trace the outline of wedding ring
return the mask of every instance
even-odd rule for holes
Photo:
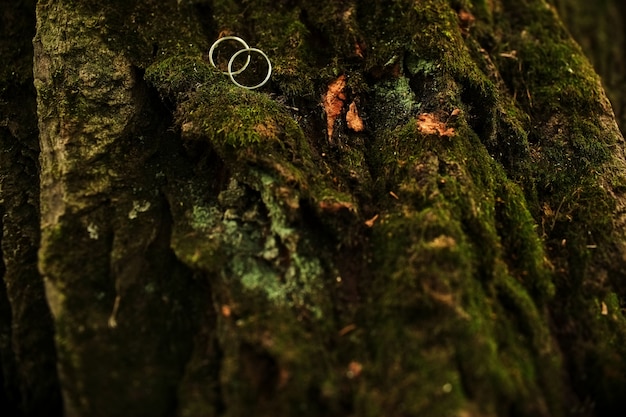
[[[235,41],[239,43],[244,47],[233,54],[228,62],[227,71],[223,71],[224,74],[228,74],[229,77],[234,84],[242,88],[252,90],[260,87],[266,84],[271,77],[272,67],[269,57],[264,52],[257,48],[250,48],[248,44],[241,38],[234,36],[225,36],[215,41],[209,51],[209,62],[216,68],[218,68],[214,60],[214,56],[215,50],[220,43],[227,40]],[[239,75],[247,69],[251,61],[251,53],[255,52],[261,55],[268,63],[267,74],[261,82],[252,86],[243,85],[234,78],[235,75]],[[233,72],[233,66],[236,59],[243,53],[247,53],[247,59],[244,65],[239,69]]]
[[[214,52],[217,46],[222,42],[228,40],[236,41],[244,46],[244,50],[249,49],[249,45],[241,38],[234,36],[225,36],[215,41],[211,47],[209,51],[209,61],[214,67],[218,68],[213,58]],[[234,73],[236,75],[242,73],[247,67],[250,62],[250,57],[249,55],[245,65]],[[224,75],[230,72],[230,68],[229,71],[223,71]]]
[[[232,82],[236,85],[242,88],[249,89],[255,89],[265,85],[270,78],[271,77],[272,67],[271,63],[268,57],[264,52],[257,48],[247,48],[237,51],[231,58],[228,64],[228,74]],[[241,84],[235,80],[234,75],[238,74],[238,72],[233,72],[232,67],[235,60],[238,56],[244,52],[248,52],[248,63],[250,60],[250,52],[256,52],[263,56],[267,62],[268,65],[267,74],[263,81],[253,86],[248,86]]]

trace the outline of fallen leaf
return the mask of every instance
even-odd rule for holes
[[[351,361],[348,366],[348,370],[346,374],[348,378],[352,379],[357,377],[361,374],[363,369],[363,365],[360,363],[355,361]]]
[[[351,212],[355,212],[355,208],[353,204],[349,202],[335,201],[324,200],[319,203],[319,207],[324,211],[334,213],[338,212],[343,209],[346,209]]]
[[[353,6],[344,11],[342,17],[344,22],[349,23],[350,19],[352,16],[354,12],[354,6]]]
[[[370,228],[374,226],[375,222],[379,217],[379,214],[377,214],[370,219],[366,221],[365,220],[365,225]]]
[[[504,52],[500,53],[500,56],[506,58],[517,60],[517,51],[514,50],[510,52]]]
[[[285,368],[281,368],[279,374],[279,380],[277,385],[279,389],[286,386],[290,378],[290,372],[286,369]]]
[[[441,136],[450,137],[454,136],[456,132],[453,128],[448,128],[446,124],[438,119],[434,114],[430,113],[423,113],[417,116],[417,124],[419,131],[427,135],[434,135]]]
[[[364,50],[365,48],[363,44],[359,42],[356,42],[355,45],[355,55],[359,57],[360,58],[364,58]]]
[[[344,336],[349,333],[355,330],[358,327],[354,324],[350,324],[346,326],[339,331],[339,336]]]
[[[544,202],[543,207],[544,214],[548,217],[552,217],[554,214],[554,213],[550,206],[547,202]]]
[[[459,21],[459,25],[462,30],[463,35],[468,35],[471,28],[474,24],[475,20],[475,18],[471,12],[462,9],[458,13]]]
[[[327,118],[327,131],[329,140],[331,140],[333,132],[335,120],[341,113],[346,97],[345,93],[346,81],[345,75],[341,75],[327,86],[329,87],[323,97],[323,105]]]
[[[360,132],[364,130],[364,124],[362,118],[359,116],[355,101],[349,105],[349,107],[346,117],[347,127],[356,132]]]

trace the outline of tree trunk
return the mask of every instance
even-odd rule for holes
[[[0,289],[0,377],[0,407],[4,416],[28,416],[61,415],[62,404],[57,373],[53,323],[46,300],[42,278],[37,268],[37,249],[40,243],[39,204],[39,147],[37,125],[36,92],[33,86],[33,55],[32,40],[35,30],[35,1],[0,3],[0,56],[3,63],[0,69],[0,272],[2,278]]]
[[[619,0],[604,0],[592,3],[584,0],[554,0],[560,14],[566,25],[585,52],[590,58],[602,80],[614,109],[617,120],[621,127],[623,133],[626,126],[626,97],[624,93],[626,85],[626,55],[624,51],[626,47],[626,3]]]
[[[1,49],[6,66],[0,73],[0,198],[4,287],[0,292],[0,349],[4,387],[1,400],[13,415],[120,416],[609,416],[621,408],[626,390],[626,321],[622,307],[626,290],[626,165],[623,138],[597,75],[546,0],[293,1],[40,0],[36,7],[29,0],[2,6]],[[240,88],[224,72],[238,43],[222,41],[213,53],[218,69],[209,63],[212,43],[233,34],[267,54],[273,68],[268,84],[253,90]],[[250,51],[231,59],[234,80],[251,85],[260,82],[269,69],[261,54]]]

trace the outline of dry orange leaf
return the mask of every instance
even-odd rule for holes
[[[328,85],[327,91],[323,97],[323,105],[327,118],[327,130],[329,141],[332,137],[333,127],[336,119],[341,113],[346,97],[345,93],[346,81],[345,75],[341,75]]]
[[[370,219],[365,221],[365,225],[370,228],[373,227],[376,221],[379,217],[379,214],[377,214],[371,218]]]
[[[332,213],[336,213],[343,209],[346,209],[351,212],[355,212],[355,208],[352,203],[348,202],[329,200],[324,200],[319,202],[319,208],[324,211]]]
[[[460,26],[464,35],[467,35],[474,24],[475,20],[475,18],[471,12],[464,10],[460,10],[458,13],[459,20],[460,22]]]
[[[349,107],[346,117],[347,127],[356,132],[360,132],[364,130],[364,124],[362,118],[359,116],[355,101],[349,105]]]
[[[355,324],[350,324],[346,326],[339,331],[339,336],[344,336],[353,331],[358,328],[357,327]]]
[[[430,113],[424,113],[419,115],[418,114],[417,123],[418,129],[423,133],[427,135],[435,135],[440,136],[451,137],[455,135],[455,130],[452,128],[448,128],[445,122],[440,121],[434,114]]]
[[[360,58],[364,58],[364,47],[361,43],[357,42],[355,44],[355,55],[359,57]]]
[[[347,376],[351,379],[357,377],[361,374],[363,369],[363,365],[360,363],[356,361],[351,361],[348,366]]]

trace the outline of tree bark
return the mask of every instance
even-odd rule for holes
[[[211,1],[113,0],[109,2],[42,1],[15,6],[2,5],[2,53],[12,64],[0,75],[0,198],[4,287],[0,292],[0,348],[4,387],[1,400],[14,415],[131,416],[609,416],[619,410],[626,390],[626,319],[622,308],[626,291],[626,165],[623,139],[598,76],[546,0],[451,1]],[[238,87],[222,71],[232,52],[226,41],[215,55],[219,69],[210,65],[208,52],[215,39],[234,34],[266,53],[274,68],[268,84],[254,91]],[[255,54],[238,80],[254,84],[268,67]]]
[[[626,125],[626,98],[623,93],[626,82],[626,56],[624,52],[626,45],[626,3],[616,0],[605,0],[593,3],[577,0],[554,0],[561,16],[566,25],[574,37],[579,43],[601,77],[613,107],[617,120],[621,127],[623,132]]]
[[[62,406],[56,364],[53,323],[46,301],[42,278],[37,269],[37,250],[40,242],[39,207],[39,147],[37,126],[36,95],[33,85],[32,65],[33,61],[32,42],[35,26],[35,2],[24,1],[0,4],[0,54],[3,64],[0,70],[0,243],[2,285],[0,285],[0,372],[0,407],[6,415],[40,416],[61,414]]]

